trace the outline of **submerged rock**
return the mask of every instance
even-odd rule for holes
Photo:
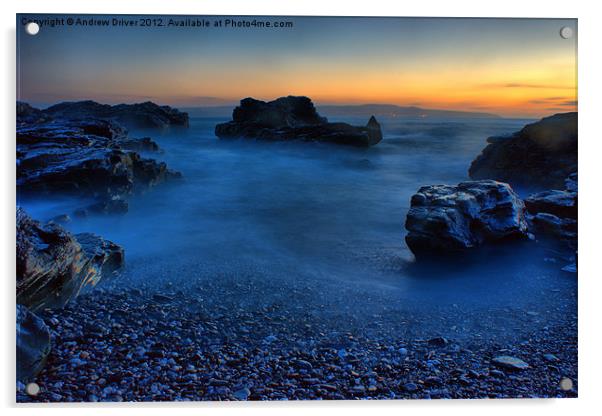
[[[104,276],[110,275],[124,264],[124,253],[121,247],[96,235],[85,233],[73,235],[55,223],[43,225],[29,217],[22,208],[17,208],[17,239],[16,243],[17,259],[17,303],[24,305],[34,311],[43,307],[54,307],[63,306],[88,286],[93,286]]]
[[[51,349],[51,341],[50,332],[43,320],[30,311],[27,307],[17,304],[16,309],[16,352],[17,356],[16,365],[16,372],[17,380],[25,382],[32,380],[39,372],[43,367],[47,357]]]
[[[570,112],[551,116],[526,126],[521,130],[507,137],[493,137],[488,139],[489,144],[472,163],[469,170],[469,174],[472,179],[492,179],[510,183],[514,186],[523,186],[529,188],[548,188],[563,189],[566,176],[577,170],[577,144],[578,140],[577,127],[577,112]]]
[[[189,127],[189,119],[188,114],[168,106],[161,106],[149,101],[145,103],[112,105],[102,104],[89,100],[87,101],[69,102],[65,102],[54,105],[42,111],[44,114],[53,118],[74,119],[78,120],[91,118],[109,120],[117,122],[129,128],[136,128],[140,129],[149,128],[157,128],[162,129],[172,126]]]
[[[279,98],[273,101],[266,102],[250,98],[243,99],[233,112],[233,121],[216,125],[215,134],[220,138],[250,138],[268,140],[291,140],[322,141],[364,147],[375,145],[382,140],[382,132],[379,124],[372,115],[366,126],[353,126],[346,123],[330,123],[325,117],[321,117],[317,112],[311,100],[307,97],[288,96]]]
[[[415,255],[444,254],[472,249],[486,244],[515,239],[527,239],[529,236],[524,204],[508,184],[487,180],[460,183],[456,186],[444,185],[434,185],[421,187],[411,199],[411,207],[407,215],[405,226],[408,231],[406,242]]]

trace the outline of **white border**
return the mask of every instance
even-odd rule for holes
[[[602,150],[600,91],[601,64],[600,51],[602,15],[595,1],[543,1],[507,0],[496,2],[462,0],[402,2],[375,0],[354,3],[349,0],[308,0],[288,2],[273,0],[172,0],[90,0],[78,2],[63,0],[22,0],[8,5],[6,0],[2,4],[3,37],[2,48],[2,78],[4,95],[1,112],[3,136],[0,140],[2,151],[2,233],[0,253],[3,267],[2,314],[3,319],[1,349],[0,392],[4,407],[8,407],[8,413],[31,414],[41,412],[60,415],[143,413],[149,416],[164,415],[166,411],[190,414],[235,414],[244,412],[252,415],[281,414],[327,414],[340,411],[351,416],[377,411],[379,415],[412,412],[423,414],[465,415],[486,413],[490,416],[527,413],[552,415],[589,414],[601,408],[599,399],[602,376],[602,337],[598,320],[601,315],[602,278],[597,271],[601,231],[598,211],[602,202],[600,185],[597,181]],[[580,179],[579,324],[579,399],[553,400],[513,400],[431,401],[334,402],[264,403],[181,403],[90,405],[53,405],[44,407],[16,406],[14,402],[14,247],[15,173],[14,169],[15,87],[15,17],[16,13],[80,13],[285,15],[410,16],[505,17],[551,17],[579,19],[579,172]]]

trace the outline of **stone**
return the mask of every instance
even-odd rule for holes
[[[17,358],[16,363],[17,379],[23,382],[32,381],[41,370],[51,349],[51,342],[50,331],[42,319],[40,318],[23,305],[17,304],[16,315],[16,350]]]
[[[552,190],[548,190],[532,194],[526,198],[524,202],[528,211],[533,214],[542,213],[549,213],[561,218],[577,219],[578,204],[577,197],[577,192],[572,191]]]
[[[578,212],[577,173],[575,172],[567,177],[564,182],[566,189],[562,190],[550,190],[534,193],[524,200],[529,216],[528,218],[534,231],[538,235],[549,237],[562,241],[572,249],[576,249],[577,243],[578,224],[577,222]]]
[[[507,137],[494,137],[488,139],[489,144],[472,163],[469,170],[469,176],[473,179],[491,179],[510,183],[513,186],[518,186],[527,188],[558,189],[564,188],[565,178],[570,174],[577,171],[577,112],[552,115],[529,125]]]
[[[469,250],[491,243],[513,240],[527,240],[529,236],[524,204],[508,184],[489,180],[460,183],[456,186],[446,185],[423,186],[411,199],[411,206],[407,216],[405,226],[408,231],[405,242],[416,256],[436,254],[447,254]]]
[[[17,239],[16,243],[17,259],[17,302],[34,311],[42,307],[58,307],[63,306],[85,289],[95,286],[102,277],[110,274],[122,267],[124,260],[124,253],[121,247],[98,236],[88,233],[73,235],[54,222],[43,226],[32,218],[21,208],[17,208]]]
[[[530,218],[533,225],[533,229],[540,235],[567,240],[576,240],[577,236],[577,220],[560,218],[552,214],[546,213],[539,213]]]
[[[408,382],[409,383],[405,383],[401,386],[404,391],[411,393],[413,393],[419,390],[418,386],[414,383]]]
[[[560,359],[553,354],[549,353],[545,354],[544,353],[543,358],[548,362],[554,362],[552,363],[560,362]]]
[[[429,340],[428,341],[429,345],[440,347],[447,345],[449,342],[446,338],[442,337],[436,337]]]
[[[233,395],[237,400],[244,401],[248,400],[249,397],[251,393],[249,389],[247,388],[243,388],[239,390],[238,390],[233,393]]]
[[[530,367],[529,364],[522,360],[515,357],[509,356],[498,356],[492,359],[492,363],[497,366],[504,369],[510,370],[514,370],[518,371],[527,369]]]
[[[332,123],[318,114],[312,101],[307,97],[288,96],[279,98],[273,101],[266,102],[250,98],[241,99],[240,105],[233,110],[233,120],[226,123],[218,124],[215,129],[215,135],[221,139],[234,138],[248,138],[266,140],[288,140],[321,141],[363,147],[375,145],[382,140],[382,133],[380,125],[373,115],[365,126],[353,126],[346,123]]]

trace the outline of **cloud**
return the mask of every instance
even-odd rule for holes
[[[572,90],[576,88],[573,86],[554,85],[546,84],[519,83],[494,83],[490,84],[485,84],[481,86],[487,88],[518,88],[539,89],[570,89]]]

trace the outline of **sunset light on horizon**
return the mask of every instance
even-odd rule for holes
[[[267,100],[287,95],[306,95],[317,104],[391,104],[437,109],[486,112],[508,117],[539,117],[561,112],[577,111],[576,38],[564,39],[558,34],[561,27],[568,26],[576,30],[576,19],[480,19],[268,17],[294,23],[292,28],[266,29],[182,28],[123,28],[119,27],[65,28],[44,27],[38,36],[19,34],[17,54],[20,68],[17,99],[45,107],[57,102],[90,99],[109,104],[150,101],[180,107],[232,105],[247,96]],[[46,63],[43,67],[32,64],[33,60]],[[208,15],[210,22],[220,17]]]

